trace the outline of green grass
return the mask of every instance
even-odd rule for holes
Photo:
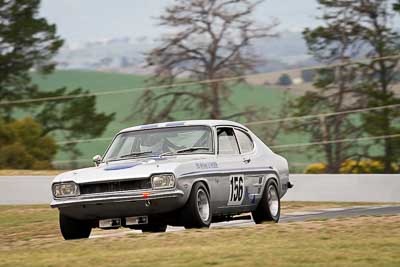
[[[70,89],[81,88],[96,92],[144,87],[146,76],[88,71],[57,71],[51,75],[43,77],[33,73],[33,82],[37,83],[42,90],[52,90],[62,87],[66,87]],[[233,93],[231,99],[236,108],[235,110],[231,107],[224,107],[224,109],[230,112],[235,113],[247,106],[269,109],[269,114],[265,114],[265,118],[277,117],[277,113],[282,103],[284,95],[283,91],[277,88],[260,86],[239,85],[232,88]],[[102,137],[111,137],[121,129],[135,125],[142,124],[141,120],[125,120],[131,113],[136,99],[140,96],[141,91],[131,93],[100,96],[97,97],[97,107],[99,111],[107,113],[116,112],[116,119],[107,128]],[[85,143],[79,144],[78,147],[83,153],[82,158],[86,158],[90,161],[91,157],[96,154],[102,154],[108,145],[108,141],[99,141],[101,142]],[[278,143],[285,143],[302,142],[306,141],[306,137],[298,134],[292,134],[290,135],[280,135],[278,139]],[[309,160],[302,154],[291,153],[286,155],[293,161],[299,162]],[[65,153],[59,152],[56,158],[58,160],[64,160],[69,159]],[[199,119],[196,117],[182,116],[180,119]],[[258,131],[258,135],[263,133]],[[255,129],[257,133],[257,127]]]
[[[266,224],[248,227],[216,228],[157,234],[129,234],[124,236],[72,241],[64,241],[59,234],[57,216],[57,211],[44,206],[0,206],[0,266],[173,266],[361,266],[400,266],[398,254],[400,247],[400,216],[392,216],[345,218],[337,220],[271,224]],[[283,211],[324,207],[340,206],[344,203],[302,203],[290,202],[284,204]],[[96,230],[96,235],[105,231]]]

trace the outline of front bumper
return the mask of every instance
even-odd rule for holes
[[[96,194],[85,195],[77,196],[78,197],[58,198],[53,200],[50,205],[53,208],[60,208],[77,206],[88,205],[92,205],[112,203],[131,202],[151,200],[156,200],[170,198],[178,198],[184,196],[184,191],[177,189],[167,190],[154,191],[156,190],[144,191],[132,191],[116,192]]]

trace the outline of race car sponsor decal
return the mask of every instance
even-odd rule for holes
[[[244,180],[244,175],[240,174],[241,175],[231,175],[229,179],[229,189],[230,189],[228,202],[228,206],[239,205],[241,205],[243,201],[245,195]]]
[[[218,168],[218,166],[217,162],[200,162],[195,164],[197,169],[209,169]]]

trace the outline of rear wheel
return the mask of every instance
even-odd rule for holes
[[[279,194],[276,183],[270,179],[267,183],[264,190],[262,198],[255,211],[252,212],[253,219],[256,224],[259,224],[265,221],[271,221],[278,222],[280,218],[280,201]]]
[[[88,221],[74,219],[64,215],[61,212],[59,215],[59,219],[60,229],[63,236],[65,240],[69,240],[87,238],[90,236],[91,231],[92,227]]]
[[[203,183],[200,182],[193,185],[188,201],[183,209],[182,208],[181,217],[185,228],[201,228],[205,227],[207,228],[210,226],[212,217],[211,210],[210,197],[208,192],[206,188]]]
[[[166,232],[167,226],[168,225],[162,224],[147,224],[142,226],[141,229],[143,233],[153,233],[162,232]]]

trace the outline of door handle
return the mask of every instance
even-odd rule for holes
[[[251,162],[251,159],[248,157],[244,158],[243,157],[243,162],[247,164]]]

